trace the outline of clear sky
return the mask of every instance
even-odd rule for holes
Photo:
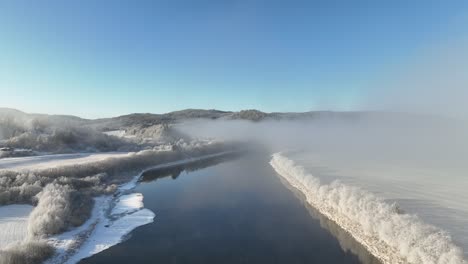
[[[466,25],[460,25],[459,18],[467,13],[468,1],[395,0],[391,1],[370,0],[366,1],[260,0],[212,0],[122,1],[118,0],[42,1],[2,0],[0,4],[0,106],[17,108],[29,112],[73,114],[91,118],[112,116],[134,112],[148,112],[159,113],[188,108],[235,110],[256,108],[265,111],[352,110],[359,110],[380,79],[388,78],[388,74],[406,63],[435,42],[465,33]]]

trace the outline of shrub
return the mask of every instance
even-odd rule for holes
[[[0,264],[25,264],[40,263],[50,257],[51,257],[54,252],[54,248],[48,244],[44,241],[27,241],[22,243],[14,245],[4,250],[0,250]]]

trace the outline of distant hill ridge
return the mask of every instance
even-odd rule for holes
[[[268,113],[253,109],[237,111],[224,111],[212,109],[207,110],[203,109],[186,109],[163,114],[143,113],[134,113],[110,118],[88,119],[70,115],[50,115],[44,114],[26,113],[16,109],[6,108],[0,108],[0,119],[11,118],[28,120],[35,119],[47,119],[52,123],[75,123],[79,125],[92,126],[100,130],[109,130],[118,129],[122,127],[137,126],[150,126],[165,123],[174,123],[185,120],[196,119],[209,119],[214,120],[218,119],[231,120],[247,120],[251,121],[274,120],[290,120],[303,119],[326,118],[356,118],[372,112],[345,112],[323,111],[295,112],[276,112]]]

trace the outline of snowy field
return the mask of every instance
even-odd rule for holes
[[[65,154],[59,154],[39,156],[0,159],[0,169],[15,170],[19,171],[22,170],[31,170],[51,168],[63,166],[82,164],[93,162],[101,161],[110,158],[123,157],[128,155],[130,153],[124,152],[110,152],[108,153],[87,153]]]
[[[0,249],[4,248],[10,244],[24,240],[27,236],[27,231],[28,217],[31,212],[33,207],[29,205],[9,205],[5,206],[0,206]]]

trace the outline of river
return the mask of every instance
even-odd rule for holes
[[[80,262],[81,264],[96,263],[268,263],[379,263],[341,230],[329,222],[303,203],[299,194],[294,193],[280,179],[269,165],[270,155],[255,153],[222,160],[217,159],[189,166],[145,172],[135,191],[143,194],[145,207],[156,213],[155,222],[141,227],[133,231],[125,241],[119,244]]]

